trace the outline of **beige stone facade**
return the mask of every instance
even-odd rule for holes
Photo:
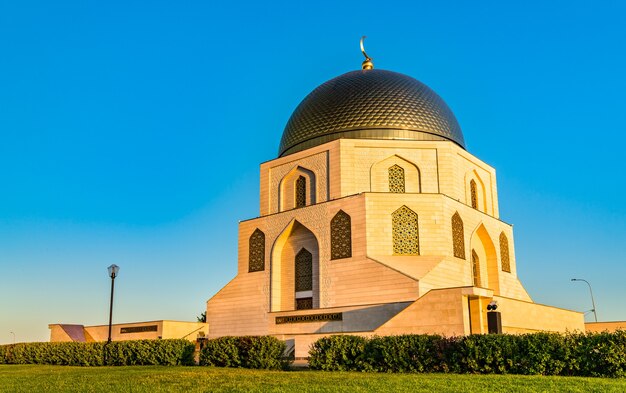
[[[260,217],[241,222],[239,226],[238,275],[206,303],[210,337],[229,335],[274,335],[282,339],[295,340],[296,357],[305,357],[310,343],[322,335],[344,333],[370,335],[417,333],[456,335],[487,332],[487,304],[495,300],[501,313],[503,331],[508,333],[585,330],[583,314],[533,303],[517,276],[513,227],[499,218],[496,173],[494,169],[451,141],[339,139],[263,163],[260,169]],[[264,234],[262,269],[251,272],[251,257],[261,249],[259,243],[250,239],[255,230]],[[298,253],[303,249],[310,254],[310,271],[298,272]],[[333,232],[333,220],[341,211],[349,217],[349,227]],[[333,252],[345,253],[349,244],[349,257],[333,258]],[[310,290],[297,290],[302,279],[310,285]]]

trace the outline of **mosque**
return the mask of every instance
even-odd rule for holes
[[[512,224],[500,220],[495,169],[466,150],[462,131],[452,111],[432,89],[408,75],[376,69],[360,43],[365,59],[360,70],[348,72],[318,86],[296,107],[283,132],[277,158],[260,164],[260,216],[239,223],[237,276],[207,301],[206,323],[171,321],[148,321],[114,325],[112,340],[210,337],[249,335],[271,335],[286,341],[297,359],[307,357],[310,344],[321,337],[333,334],[365,335],[436,334],[451,336],[490,333],[520,333],[540,331],[600,331],[626,328],[626,321],[586,323],[582,313],[534,303],[518,279]],[[105,341],[108,326],[51,324],[51,341]]]
[[[295,109],[284,130],[276,158],[260,165],[260,216],[239,223],[238,275],[207,302],[208,337],[231,335],[270,335],[295,342],[296,357],[305,357],[310,343],[328,334],[386,335],[412,333],[435,333],[449,336],[488,332],[488,304],[497,305],[498,327],[503,333],[586,330],[582,313],[534,303],[518,279],[512,225],[499,218],[496,170],[466,150],[462,131],[452,111],[433,90],[410,76],[375,68],[363,49],[366,58],[360,70],[348,72],[317,86]]]

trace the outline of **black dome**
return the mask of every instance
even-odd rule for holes
[[[293,113],[284,130],[279,149],[279,156],[287,155],[340,138],[363,139],[431,140],[449,140],[464,148],[464,139],[459,125],[453,113],[442,99],[431,89],[415,79],[403,74],[384,70],[371,69],[349,72],[326,82],[315,89],[302,101]]]

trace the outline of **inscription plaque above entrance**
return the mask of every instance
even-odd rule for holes
[[[288,316],[276,317],[275,322],[277,324],[296,323],[319,322],[338,321],[342,321],[342,313],[328,313],[324,314],[314,314],[306,315]]]

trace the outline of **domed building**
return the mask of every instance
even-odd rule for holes
[[[277,158],[260,165],[260,216],[239,223],[238,275],[206,303],[210,337],[229,335],[272,335],[295,344],[295,357],[307,357],[310,343],[328,334],[387,335],[413,333],[434,333],[452,336],[492,332],[516,333],[538,331],[584,330],[583,314],[534,303],[518,279],[513,227],[499,218],[495,169],[466,151],[462,131],[452,111],[436,93],[421,82],[402,74],[374,68],[367,57],[362,70],[352,71],[325,82],[310,93],[294,111],[283,132]],[[487,311],[489,305],[497,304],[497,311]]]

